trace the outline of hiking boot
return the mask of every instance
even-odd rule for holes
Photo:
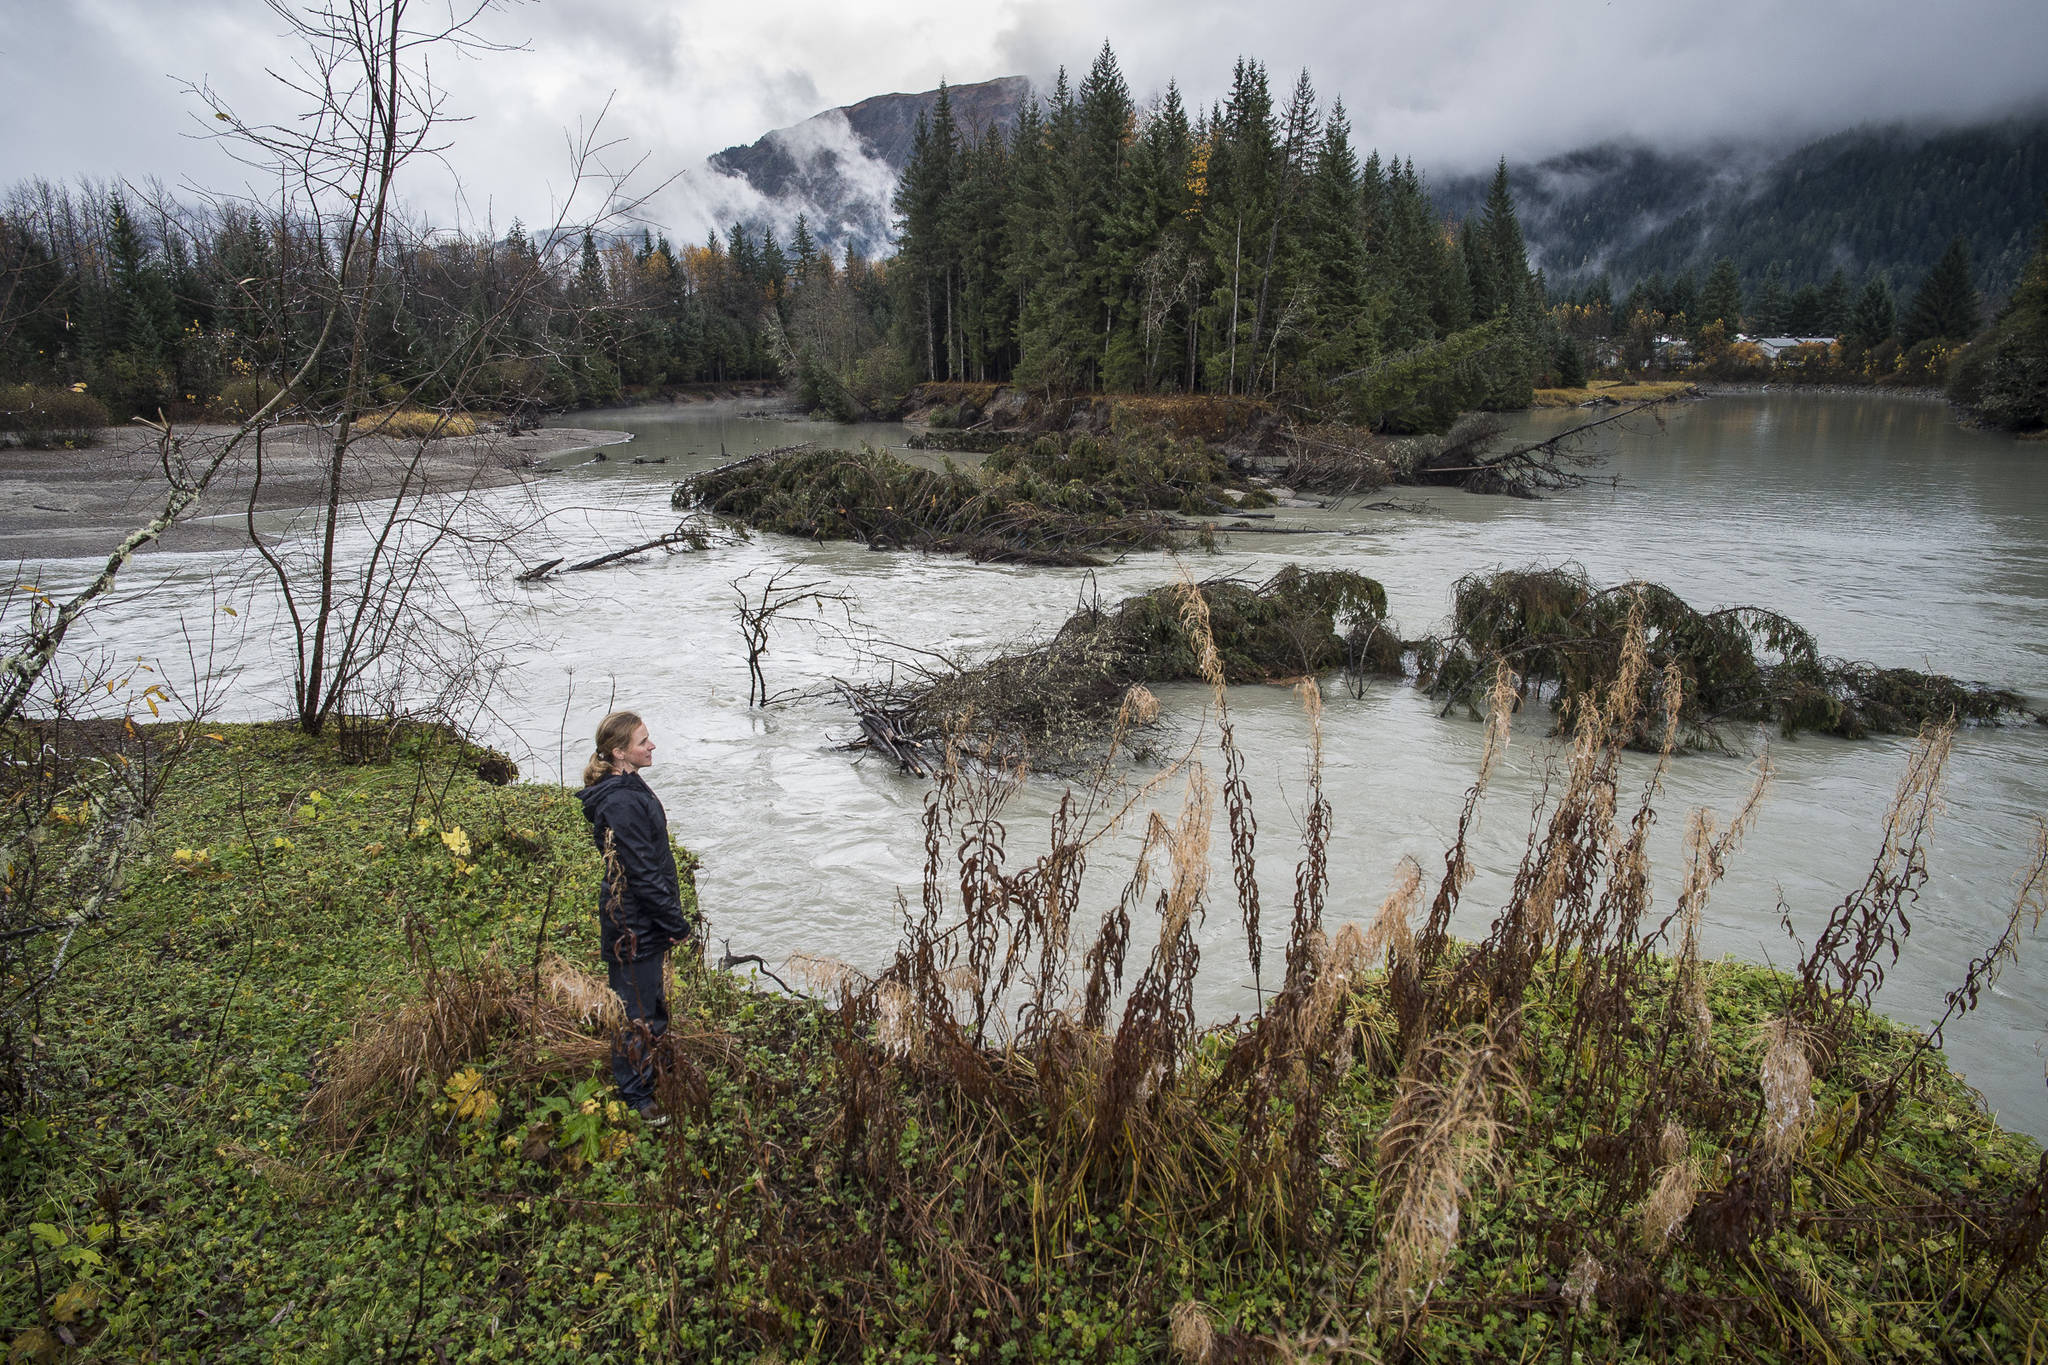
[[[638,1107],[637,1112],[644,1128],[657,1128],[665,1126],[670,1122],[670,1115],[662,1109],[658,1102],[650,1101]]]

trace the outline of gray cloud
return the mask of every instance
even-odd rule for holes
[[[945,0],[858,4],[803,0],[753,8],[709,0],[553,0],[495,12],[488,32],[529,49],[440,62],[435,72],[468,122],[454,128],[449,169],[423,168],[407,193],[436,220],[540,221],[567,191],[563,131],[587,122],[615,91],[605,129],[646,159],[647,181],[684,175],[657,203],[681,238],[738,202],[701,167],[706,154],[868,95],[1021,73],[1044,85],[1060,63],[1078,80],[1107,35],[1140,101],[1177,77],[1191,105],[1222,98],[1240,52],[1265,61],[1279,97],[1307,65],[1323,97],[1343,96],[1361,144],[1413,156],[1425,168],[1449,172],[1626,136],[1673,148],[1755,137],[1790,140],[1870,121],[1980,118],[2048,101],[2048,7],[2028,0],[1807,0],[1683,0],[1659,6],[1584,0],[1550,6],[1424,1],[1266,0],[1251,27],[1237,0],[999,0],[971,11]],[[213,82],[251,108],[289,108],[263,70],[288,58],[275,21],[255,0],[71,0],[0,0],[0,77],[9,136],[0,141],[0,184],[26,176],[125,175],[232,187],[245,177],[211,144],[180,135],[193,127],[173,76]]]

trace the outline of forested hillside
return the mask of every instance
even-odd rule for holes
[[[1837,268],[1856,281],[1881,274],[1895,291],[1918,283],[1960,233],[1968,250],[1977,287],[1993,298],[2010,293],[2027,260],[2048,193],[2048,117],[2038,116],[1961,129],[1860,128],[1785,151],[1755,145],[1676,154],[1622,143],[1578,151],[1516,170],[1512,180],[1532,255],[1554,289],[1577,290],[1604,276],[1622,293],[1651,276],[1706,275],[1720,257],[1733,259],[1745,287],[1758,288],[1774,267],[1784,288],[1823,284]],[[1448,213],[1461,216],[1479,208],[1490,185],[1487,175],[1433,178],[1432,189]]]

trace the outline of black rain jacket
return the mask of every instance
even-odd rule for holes
[[[601,950],[606,961],[634,962],[648,959],[693,936],[697,926],[685,916],[680,897],[679,879],[662,804],[639,774],[612,774],[577,793],[597,847],[603,853],[610,834],[612,849],[600,887]]]

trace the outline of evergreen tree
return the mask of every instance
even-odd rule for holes
[[[1051,392],[1069,392],[1085,386],[1099,345],[1085,288],[1084,231],[1086,189],[1081,183],[1078,153],[1081,136],[1081,109],[1061,68],[1045,110],[1042,150],[1034,168],[1038,185],[1021,256],[1012,258],[1013,273],[1026,283],[1019,320],[1019,356],[1016,373],[1019,382]]]
[[[1310,184],[1302,242],[1305,260],[1302,272],[1310,287],[1305,362],[1311,374],[1319,377],[1352,370],[1374,351],[1365,265],[1365,244],[1361,173],[1350,143],[1350,125],[1341,100],[1335,100],[1325,119]]]
[[[582,235],[580,260],[577,281],[578,293],[581,301],[588,305],[601,302],[605,295],[605,284],[603,268],[592,232],[586,229]]]
[[[1849,319],[1848,336],[1866,350],[1874,349],[1893,337],[1896,325],[1893,296],[1883,276],[1873,274],[1859,294]]]
[[[791,264],[798,287],[809,283],[818,260],[817,246],[808,228],[806,215],[800,213],[794,228],[790,253]]]
[[[1834,270],[1821,290],[1817,315],[1818,334],[1840,337],[1848,328],[1851,309],[1848,284],[1845,272],[1839,267]]]
[[[914,126],[912,151],[894,201],[901,240],[896,277],[906,349],[917,356],[923,378],[951,377],[953,337],[947,310],[953,278],[953,252],[946,225],[946,206],[958,169],[957,133],[951,115],[949,91],[942,82],[929,121],[921,112]]]
[[[1671,283],[1659,309],[1675,323],[1682,317],[1688,324],[1701,308],[1699,287],[1692,271],[1688,269],[1679,274]]]
[[[1226,393],[1242,392],[1248,387],[1257,353],[1251,341],[1259,307],[1261,259],[1275,207],[1274,185],[1281,147],[1265,70],[1257,61],[1237,59],[1230,97],[1210,118],[1202,246],[1212,265],[1213,286],[1203,311],[1202,378],[1210,389]]]
[[[1505,309],[1505,302],[1495,258],[1483,227],[1475,228],[1473,220],[1467,219],[1460,227],[1459,240],[1469,293],[1469,307],[1465,316],[1452,322],[1453,327],[1463,326],[1471,318],[1490,319]]]
[[[1558,386],[1564,388],[1583,388],[1587,382],[1587,375],[1582,351],[1577,341],[1568,337],[1563,340],[1558,349],[1555,361]]]
[[[154,366],[165,362],[178,331],[174,298],[161,269],[148,257],[142,237],[119,194],[109,204],[109,249],[113,266],[114,295],[109,340],[113,349],[131,355],[141,365]]]
[[[1077,139],[1074,156],[1076,177],[1074,251],[1078,261],[1079,296],[1071,304],[1070,328],[1077,334],[1085,330],[1091,337],[1090,352],[1082,362],[1083,384],[1098,384],[1113,340],[1118,319],[1130,316],[1139,260],[1129,243],[1110,240],[1125,204],[1130,151],[1134,142],[1135,108],[1111,45],[1106,40],[1077,92]],[[1130,375],[1136,356],[1126,348],[1121,368]]]
[[[1927,339],[1961,343],[1974,337],[1981,324],[1981,302],[1972,280],[1967,243],[1959,233],[1931,270],[1916,293],[1899,326],[1901,345],[1909,349]]]
[[[947,223],[957,262],[959,311],[957,331],[961,353],[958,368],[961,378],[990,379],[992,366],[1007,369],[1011,359],[1015,314],[1011,296],[1004,284],[1005,212],[1010,193],[1008,152],[1000,133],[992,128],[963,152],[959,181],[949,201]]]
[[[1731,338],[1743,328],[1742,295],[1740,276],[1734,261],[1725,256],[1717,260],[1710,273],[1702,294],[1697,322],[1701,328],[1719,322]]]
[[[1788,302],[1785,327],[1787,334],[1795,336],[1815,336],[1821,328],[1822,301],[1819,287],[1808,283],[1794,290]]]
[[[2037,231],[2037,245],[2012,296],[1987,335],[1957,358],[1949,390],[1950,398],[1974,410],[1983,421],[2011,431],[2037,431],[2048,426],[2048,218]]]
[[[1525,318],[1541,308],[1542,300],[1532,290],[1524,240],[1511,193],[1506,162],[1502,157],[1490,187],[1484,211],[1485,233],[1500,294],[1500,307],[1518,318]]]
[[[1755,297],[1747,311],[1750,332],[1760,336],[1779,336],[1784,334],[1789,308],[1789,301],[1783,283],[1779,265],[1774,261],[1766,270]]]

